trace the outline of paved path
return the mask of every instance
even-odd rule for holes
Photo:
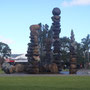
[[[90,70],[84,69],[80,69],[82,70],[78,70],[77,74],[73,75],[70,75],[69,72],[63,72],[62,70],[61,74],[27,74],[21,73],[9,74],[4,74],[6,73],[0,74],[1,78],[3,76],[90,76]]]

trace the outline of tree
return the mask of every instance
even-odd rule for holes
[[[45,56],[46,50],[45,52],[46,46],[46,41],[48,37],[48,33],[49,29],[48,30],[49,26],[46,24],[44,25],[40,23],[41,24],[39,24],[41,28],[40,27],[39,34],[39,39],[38,37],[40,49],[40,54],[41,62],[46,62],[45,60]]]
[[[60,38],[60,42],[61,46],[60,50],[61,54],[61,60],[63,60],[65,62],[69,62],[70,58],[70,49],[69,51],[70,45],[70,39],[67,37],[62,37],[64,38]]]
[[[3,57],[0,57],[0,68],[1,66],[5,60]]]
[[[84,68],[85,59],[84,61],[83,48],[83,47],[81,43],[76,43],[77,47],[76,51],[77,57],[77,63],[78,65],[82,64]]]
[[[63,60],[65,64],[66,63],[70,61],[70,39],[67,37],[62,37],[61,39],[60,37],[61,49],[60,47],[61,56],[61,60]],[[78,65],[86,63],[85,62],[83,52],[83,45],[80,43],[76,42],[76,46],[77,46],[76,50],[76,54],[77,62]]]
[[[0,57],[7,57],[11,55],[11,50],[7,44],[0,42]]]
[[[89,60],[89,56],[90,46],[90,34],[88,34],[87,37],[82,39],[83,49],[84,57],[87,62],[90,62]]]

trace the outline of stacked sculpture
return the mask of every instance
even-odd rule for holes
[[[62,17],[58,16],[62,13],[61,12],[59,8],[54,8],[52,12],[53,15],[51,19],[52,19],[53,22],[50,30],[48,30],[48,25],[46,25],[42,27],[41,23],[37,25],[31,25],[30,28],[30,43],[28,43],[28,48],[27,53],[26,55],[28,60],[27,64],[22,64],[10,65],[9,63],[5,63],[2,65],[2,69],[3,69],[5,73],[23,72],[38,74],[39,73],[50,73],[55,74],[59,73],[59,72],[61,69],[61,63],[60,59],[61,61],[60,52],[60,40],[59,35],[61,31],[60,24],[60,18]],[[74,36],[73,29],[71,32],[71,38],[70,51],[71,55],[70,60],[70,66],[69,73],[72,74],[76,74],[77,70],[76,55],[76,46]]]
[[[52,45],[51,41],[52,42],[48,37],[46,40],[46,45],[45,49],[46,53],[45,58],[46,63],[49,64],[51,63],[51,43]]]
[[[31,41],[29,42],[32,42],[28,44],[28,48],[27,55],[26,55],[28,58],[29,66],[28,64],[27,71],[30,73],[39,73],[39,67],[38,63],[40,60],[39,54],[39,50],[38,37],[38,31],[40,28],[40,26],[38,25],[33,25],[31,26],[30,27],[31,32],[30,35]]]
[[[53,37],[53,49],[54,47],[53,53],[54,61],[53,62],[57,64],[59,70],[60,68],[60,42],[59,35],[61,31],[60,26],[60,16],[59,16],[61,12],[59,8],[54,8],[52,12],[54,16],[52,18],[53,23],[52,23]]]
[[[73,31],[72,29],[71,34],[71,39],[70,52],[71,57],[69,58],[71,58],[70,61],[70,69],[69,73],[72,74],[76,74],[77,70],[77,65],[76,61],[77,63],[76,58],[76,44]]]

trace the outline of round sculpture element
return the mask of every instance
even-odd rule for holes
[[[54,8],[52,12],[54,16],[55,15],[60,15],[61,12],[59,8]]]
[[[31,24],[30,29],[32,32],[34,30],[35,31],[40,29],[40,25],[32,25]]]

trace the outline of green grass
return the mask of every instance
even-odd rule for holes
[[[12,76],[8,77],[0,77],[0,90],[90,90],[90,77],[88,76],[51,76],[53,77],[47,76],[28,76],[26,77],[27,76],[20,77],[15,76],[17,77],[15,77]]]

